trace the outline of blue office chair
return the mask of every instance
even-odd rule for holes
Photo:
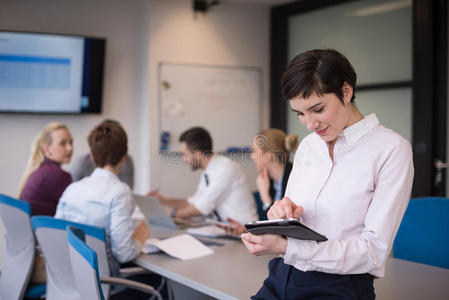
[[[101,267],[100,275],[110,276],[110,271],[106,250],[105,242],[106,236],[103,228],[81,224],[46,216],[35,216],[31,218],[31,223],[35,233],[36,238],[41,248],[46,263],[47,283],[47,287],[46,300],[53,300],[63,299],[72,300],[78,300],[80,299],[73,275],[71,266],[68,262],[70,258],[67,246],[67,237],[66,228],[69,224],[83,229],[86,233],[87,237],[87,241],[93,248],[98,249],[104,248],[104,254],[98,257]],[[103,285],[103,293],[107,298],[109,294],[109,285]]]
[[[254,191],[253,194],[254,199],[256,203],[259,220],[267,220],[267,217],[265,212],[263,209],[263,203],[261,199],[260,194],[258,191]]]
[[[87,299],[92,300],[96,299],[101,300],[105,300],[102,290],[99,277],[98,261],[96,253],[85,243],[85,236],[82,230],[68,225],[67,230],[67,236],[69,247],[70,260],[73,271],[73,274],[76,285],[80,295],[80,299]]]
[[[96,299],[101,300],[105,300],[100,282],[98,263],[96,252],[87,245],[85,241],[84,230],[71,226],[67,226],[67,238],[69,247],[70,259],[74,277],[81,299],[87,299],[92,300]],[[120,283],[147,293],[155,295],[158,299],[162,300],[161,295],[152,287],[144,284],[123,279],[113,278],[105,278],[101,281],[108,281],[112,283]]]
[[[5,228],[6,234],[6,248],[0,280],[0,299],[21,299],[25,296],[31,298],[38,298],[45,294],[45,284],[28,286],[29,280],[33,269],[36,252],[36,246],[34,237],[30,222],[31,212],[30,205],[26,202],[9,197],[5,195],[0,195],[0,216]]]
[[[69,252],[67,246],[67,235],[66,230],[67,226],[73,226],[81,229],[85,232],[87,244],[96,252],[99,266],[100,278],[109,278],[111,275],[111,271],[106,243],[106,235],[104,229],[99,227],[78,223],[46,216],[35,216],[31,218],[31,223],[38,241],[41,247],[46,262],[47,278],[47,292],[46,299],[51,300],[64,299],[71,300],[80,299],[77,289],[71,265],[66,263],[69,259]],[[135,268],[120,269],[120,276],[125,277],[133,275],[150,273],[139,267]],[[108,299],[111,291],[110,285],[114,283],[125,286],[121,283],[106,281],[102,282],[102,291],[105,298]],[[158,289],[163,287],[165,280],[163,280]]]
[[[447,268],[449,268],[449,198],[428,197],[424,198],[411,199],[397,234],[393,247],[393,253],[394,257],[426,264]]]

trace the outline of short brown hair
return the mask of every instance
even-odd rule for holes
[[[331,49],[318,49],[308,51],[297,55],[288,65],[281,79],[281,88],[283,96],[288,100],[292,99],[299,96],[303,98],[307,98],[313,94],[322,95],[328,93],[334,93],[343,103],[343,97],[342,86],[346,82],[353,87],[353,94],[351,102],[355,99],[355,95],[356,81],[357,77],[353,67],[346,57],[338,51]]]
[[[110,123],[102,123],[93,129],[88,137],[88,141],[93,159],[97,167],[103,167],[107,165],[111,165],[113,166],[117,165],[122,157],[127,154],[128,149],[127,146],[127,135],[123,128],[117,123],[108,122]]]

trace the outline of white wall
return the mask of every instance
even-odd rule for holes
[[[151,109],[150,118],[151,145],[158,145],[159,136],[158,131],[159,122],[158,115],[158,62],[176,62],[234,66],[253,66],[262,68],[263,80],[263,98],[261,99],[262,127],[268,127],[268,98],[269,32],[269,7],[250,4],[223,3],[214,7],[205,14],[198,13],[194,14],[191,8],[191,1],[151,1],[149,8],[150,13],[149,26],[149,39],[150,105]],[[169,196],[183,197],[194,192],[198,178],[200,172],[192,173],[187,166],[178,161],[171,164],[167,161],[167,157],[158,157],[156,147],[152,147],[151,152],[152,159],[151,178],[152,188],[159,188],[161,192]],[[255,167],[251,166],[244,169],[254,190]]]
[[[31,140],[46,123],[57,120],[65,122],[69,126],[75,141],[75,156],[86,153],[88,149],[86,138],[90,130],[105,117],[119,120],[128,132],[130,154],[134,157],[136,170],[135,192],[142,193],[153,187],[158,187],[169,196],[186,196],[194,191],[199,173],[191,173],[184,164],[174,167],[161,160],[156,153],[158,142],[157,64],[162,61],[238,66],[253,66],[261,68],[263,73],[263,97],[260,104],[262,108],[262,127],[268,127],[269,8],[264,5],[232,3],[222,3],[205,14],[193,14],[190,0],[99,0],[57,1],[47,0],[25,1],[1,0],[0,5],[0,28],[4,30],[16,30],[87,35],[107,38],[103,101],[103,113],[99,115],[24,115],[0,114],[0,139],[2,143],[0,150],[0,193],[16,196],[16,190],[28,157]],[[254,166],[245,169],[254,188]],[[3,250],[0,246],[0,259]]]

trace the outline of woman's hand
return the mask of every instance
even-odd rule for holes
[[[264,202],[269,200],[271,205],[271,199],[269,195],[270,181],[268,174],[267,168],[263,168],[259,173],[256,179],[256,184],[260,195],[262,200]]]
[[[287,239],[279,235],[269,234],[256,235],[249,233],[242,233],[240,237],[250,253],[257,256],[268,254],[285,254],[287,247]]]
[[[267,213],[267,217],[269,220],[276,219],[294,218],[299,219],[301,216],[303,212],[303,207],[301,206],[296,205],[290,198],[286,197],[285,197],[281,200],[275,201],[273,205],[269,210]]]
[[[242,224],[235,220],[231,218],[227,218],[227,220],[229,223],[230,224],[226,226],[218,225],[217,226],[225,230],[227,234],[231,235],[235,237],[239,237],[241,233],[242,233],[246,232],[245,228]]]

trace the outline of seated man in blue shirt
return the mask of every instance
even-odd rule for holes
[[[130,188],[126,183],[120,181],[117,175],[122,169],[126,159],[127,149],[127,136],[124,130],[119,124],[109,123],[102,123],[92,130],[88,138],[92,157],[97,167],[91,175],[69,185],[60,198],[55,217],[72,221],[96,226],[104,228],[109,241],[112,252],[112,272],[117,275],[118,266],[116,262],[125,263],[135,259],[139,254],[143,244],[149,236],[149,230],[146,224],[142,221],[135,228],[131,216],[134,210],[135,205]]]

